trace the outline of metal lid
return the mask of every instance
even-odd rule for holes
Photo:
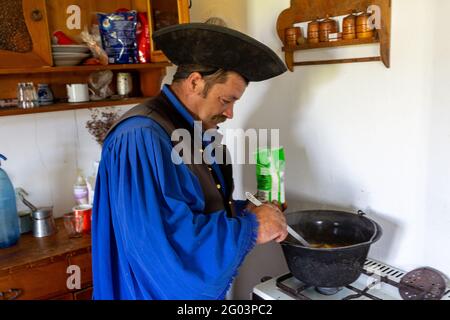
[[[446,292],[446,281],[440,273],[430,268],[421,268],[412,271],[403,276],[401,280],[399,290],[401,297],[405,300],[440,300]]]
[[[47,219],[53,216],[53,208],[51,207],[42,207],[44,208],[39,208],[35,211],[32,214],[33,219],[41,220],[42,219]]]

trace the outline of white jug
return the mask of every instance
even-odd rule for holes
[[[66,84],[68,99],[68,103],[87,102],[90,100],[89,95],[89,89],[87,84]]]

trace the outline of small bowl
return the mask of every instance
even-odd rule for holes
[[[56,52],[60,52],[79,53],[86,53],[90,52],[90,50],[88,46],[84,45],[52,45],[52,50],[54,53]]]
[[[75,66],[79,64],[85,59],[91,56],[91,54],[79,53],[53,53],[53,58],[55,66]]]

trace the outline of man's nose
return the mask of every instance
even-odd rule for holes
[[[233,119],[234,113],[233,108],[234,110],[234,104],[231,105],[231,106],[227,108],[223,114],[223,115],[227,117],[227,119]]]

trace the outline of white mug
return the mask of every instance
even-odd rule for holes
[[[71,103],[78,102],[87,102],[90,100],[89,93],[89,89],[87,84],[67,84],[66,86],[67,90],[67,94],[69,99],[68,101]]]

